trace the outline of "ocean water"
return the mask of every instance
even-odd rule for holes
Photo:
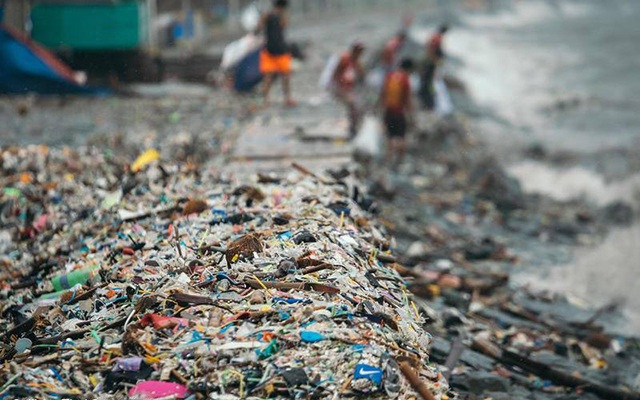
[[[520,180],[526,191],[546,194],[560,200],[581,198],[600,206],[622,199],[640,211],[640,111],[640,0],[541,0],[463,1],[468,7],[461,7],[446,43],[453,59],[458,61],[456,71],[467,84],[468,93],[479,110],[474,113],[474,126],[507,165],[509,172]],[[543,290],[561,291],[595,307],[615,301],[620,304],[628,321],[615,329],[640,336],[640,224],[623,229],[613,229],[602,242],[592,247],[577,249],[570,264],[528,271],[517,278],[518,282]],[[541,145],[552,153],[563,152],[576,155],[577,162],[556,166],[546,163],[523,159],[521,150],[533,144]],[[602,154],[610,154],[607,164],[618,165],[614,179],[603,172]]]
[[[640,81],[638,73],[640,66],[637,50],[640,39],[640,2],[633,0],[527,0],[513,1],[498,2],[492,11],[462,13],[460,27],[453,30],[447,43],[452,54],[464,63],[459,73],[468,85],[470,95],[477,103],[491,111],[479,122],[486,125],[498,141],[518,146],[529,143],[542,143],[556,149],[589,152],[625,145],[640,146]]]

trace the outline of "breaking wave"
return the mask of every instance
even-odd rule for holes
[[[581,198],[585,198],[601,206],[620,200],[625,201],[633,205],[640,199],[640,173],[628,177],[622,180],[607,182],[604,177],[587,169],[577,166],[561,169],[538,162],[532,161],[526,161],[509,167],[509,173],[520,181],[525,191],[531,193],[538,193],[547,195],[557,200],[564,201]]]

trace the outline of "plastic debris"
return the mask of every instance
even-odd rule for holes
[[[10,368],[0,367],[0,377],[7,383],[3,395],[16,396],[26,393],[31,397],[76,396],[86,393],[151,398],[200,396],[271,397],[297,398],[340,394],[349,396],[393,394],[406,399],[417,396],[408,381],[398,372],[395,359],[410,358],[429,389],[440,395],[449,390],[437,367],[429,363],[430,336],[424,329],[425,311],[417,307],[403,280],[391,264],[382,263],[375,254],[384,253],[384,228],[353,200],[342,184],[316,175],[293,172],[279,181],[263,182],[221,183],[208,175],[192,175],[186,166],[162,164],[165,174],[157,172],[157,153],[144,153],[132,167],[139,173],[115,179],[117,169],[105,171],[106,181],[85,178],[92,168],[74,167],[73,182],[66,179],[68,168],[64,154],[50,151],[48,165],[57,173],[4,191],[4,199],[25,199],[14,215],[29,210],[32,222],[25,226],[36,227],[36,236],[11,236],[7,246],[8,267],[1,273],[5,297],[1,325],[7,332],[0,344],[0,356],[12,363]],[[68,188],[63,201],[54,200],[59,193],[43,190],[46,210],[23,196],[38,185]]]
[[[169,382],[155,381],[145,381],[137,384],[129,391],[129,396],[133,398],[148,399],[154,399],[171,397],[180,399],[188,396],[189,390],[183,385]]]
[[[160,155],[158,151],[154,149],[149,149],[139,155],[136,159],[131,166],[131,172],[137,172],[152,162],[160,159]]]

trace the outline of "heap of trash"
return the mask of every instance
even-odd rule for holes
[[[52,149],[36,146],[3,149],[0,155],[0,254],[0,328],[5,333],[0,341],[0,398],[121,398],[340,398],[344,397],[448,399],[453,397],[439,368],[429,362],[430,334],[424,329],[426,312],[408,289],[390,250],[392,243],[369,210],[373,206],[344,175],[317,175],[296,164],[287,176],[259,175],[243,183],[222,179],[215,170],[193,164],[164,162],[156,150],[145,151],[135,160],[94,149]]]

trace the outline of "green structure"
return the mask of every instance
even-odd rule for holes
[[[79,4],[75,3],[49,3],[38,4],[33,7],[31,15],[33,25],[32,36],[35,40],[51,49],[58,50],[106,50],[131,50],[142,47],[147,43],[147,22],[146,9],[143,4],[137,1],[121,1],[119,2],[100,2]]]

